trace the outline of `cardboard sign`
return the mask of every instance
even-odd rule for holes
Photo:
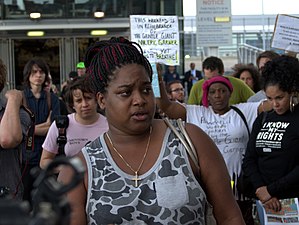
[[[179,52],[180,47],[179,38],[178,20],[177,16],[164,16],[142,15],[131,15],[130,18],[131,40],[138,43],[142,47],[145,57],[152,63],[156,63],[156,62],[168,65],[179,65]]]
[[[299,17],[297,17],[286,15],[277,15],[274,31],[272,39],[271,47],[274,48],[281,49],[286,51],[299,53]]]

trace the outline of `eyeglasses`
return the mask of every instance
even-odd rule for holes
[[[182,92],[184,92],[184,88],[178,88],[170,91],[172,92],[176,92],[177,93],[181,91]]]

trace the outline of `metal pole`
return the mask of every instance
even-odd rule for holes
[[[262,0],[262,21],[263,31],[262,29],[263,33],[262,31],[263,38],[262,36],[263,44],[263,50],[266,50],[265,37],[265,21],[264,16],[265,18],[264,13],[264,0]]]

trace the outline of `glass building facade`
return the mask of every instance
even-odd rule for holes
[[[183,46],[183,7],[182,0],[78,0],[2,0],[0,6],[0,56],[8,68],[8,88],[20,87],[23,79],[23,69],[26,62],[33,57],[42,57],[49,65],[54,84],[59,85],[66,79],[69,72],[75,70],[75,66],[78,62],[83,60],[85,49],[94,42],[101,39],[107,39],[114,36],[123,36],[129,38],[130,32],[129,15],[175,15],[179,16],[179,23],[181,46]],[[43,36],[29,36],[29,31],[39,32]],[[100,18],[95,18],[95,12],[104,12],[104,17]],[[94,30],[102,32],[102,35],[94,35],[90,32]],[[31,18],[32,13],[40,15],[40,18]],[[183,61],[183,51],[181,55]]]
[[[232,44],[228,46],[218,46],[218,54],[217,56],[223,59],[225,68],[226,74],[232,74],[232,67],[237,63],[256,63],[256,58],[261,51],[268,50],[272,50],[278,53],[284,53],[284,51],[271,48],[271,41],[274,30],[276,18],[277,15],[272,15],[269,14],[265,15],[232,15],[231,22],[232,20]],[[208,47],[202,47],[196,43],[196,16],[190,16],[188,17],[184,17],[184,35],[185,69],[189,68],[189,62],[195,62],[198,69],[200,69],[201,63],[209,54]],[[295,16],[299,15],[292,15]]]
[[[82,61],[87,47],[98,40],[118,36],[130,37],[130,28],[129,15],[177,15],[179,19],[180,41],[180,65],[176,68],[182,78],[184,71],[189,69],[190,62],[196,62],[196,69],[201,69],[201,63],[209,54],[208,49],[196,43],[196,17],[183,17],[183,0],[2,0],[0,4],[0,57],[8,67],[8,88],[20,87],[23,79],[23,69],[26,62],[33,57],[42,57],[49,64],[54,83],[58,86],[65,81],[70,71],[74,70],[77,62]],[[234,63],[254,63],[257,55],[261,51],[270,49],[271,39],[273,33],[276,15],[256,15],[236,16],[232,15],[232,24],[233,38],[231,46],[219,46],[218,56],[222,58],[228,72]],[[28,31],[36,31],[43,32],[43,36],[28,36]],[[94,12],[104,12],[104,17],[98,18],[94,17]],[[30,18],[30,13],[40,13],[40,18]],[[102,31],[102,35],[91,35],[92,30]]]

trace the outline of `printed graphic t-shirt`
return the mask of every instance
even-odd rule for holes
[[[79,123],[75,120],[75,113],[73,113],[68,115],[69,121],[69,125],[66,132],[67,142],[65,146],[65,152],[66,156],[73,156],[80,152],[81,150],[87,142],[92,141],[108,130],[108,124],[106,119],[103,115],[99,114],[99,118],[95,123],[88,125],[83,125]],[[49,129],[46,139],[42,147],[52,153],[57,154],[58,152],[58,146],[57,141],[58,133],[59,132],[54,121]]]

